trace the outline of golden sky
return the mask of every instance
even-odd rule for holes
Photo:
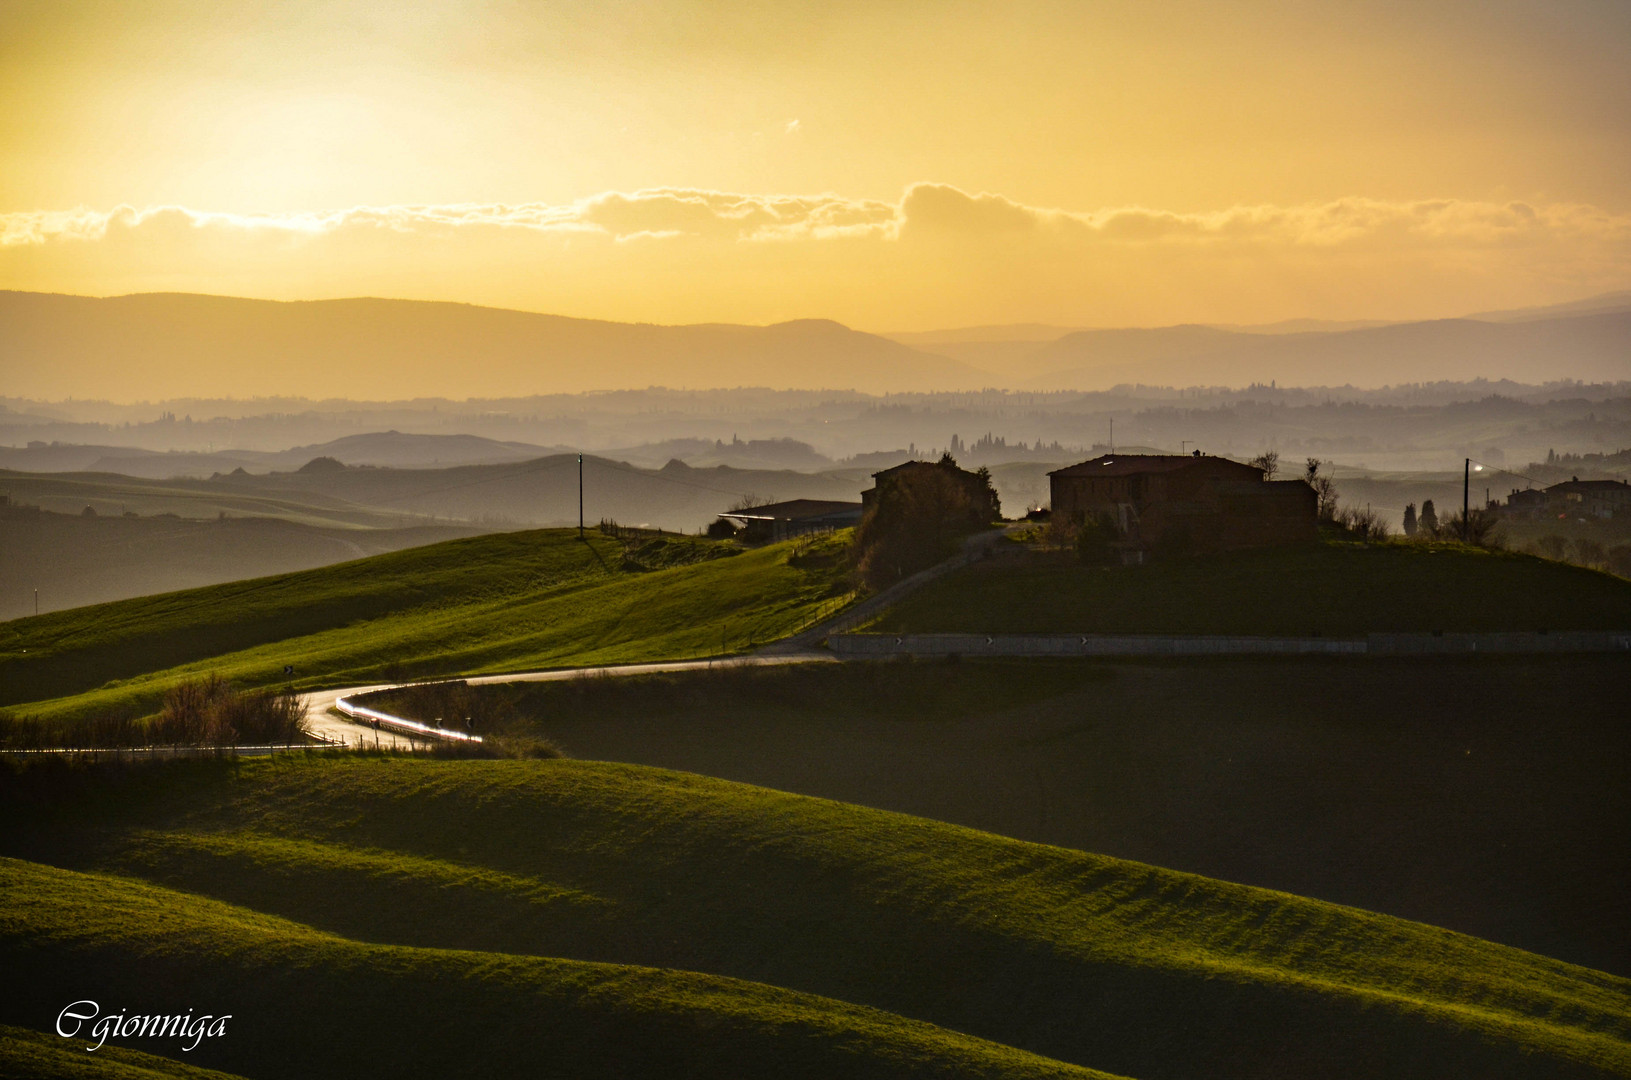
[[[1563,300],[1631,286],[1631,5],[1622,0],[1297,2],[839,3],[355,3],[0,2],[0,288],[99,294],[168,290],[288,298],[376,295],[457,300],[619,320],[764,322],[822,316],[874,331],[1025,321],[1080,325],[1420,317]]]

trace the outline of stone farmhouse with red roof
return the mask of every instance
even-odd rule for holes
[[[1092,520],[1109,522],[1119,538],[1114,543],[1128,561],[1143,561],[1145,554],[1166,549],[1177,551],[1215,551],[1307,542],[1317,539],[1317,498],[1312,488],[1302,480],[1268,481],[1258,467],[1196,452],[1192,455],[1120,455],[1111,453],[1049,473],[1052,515],[1077,524]]]

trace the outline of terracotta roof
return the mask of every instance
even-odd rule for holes
[[[1106,454],[1091,460],[1049,472],[1048,476],[1092,476],[1101,477],[1124,476],[1161,472],[1170,472],[1204,463],[1223,463],[1253,473],[1261,473],[1254,467],[1216,456],[1150,455],[1126,455]]]
[[[1550,493],[1625,491],[1628,485],[1626,481],[1618,480],[1571,480],[1552,485],[1545,490]]]
[[[948,466],[944,464],[938,459],[931,460],[913,459],[871,474],[875,479],[880,477],[889,476],[907,469],[922,469],[949,468],[966,475],[974,474],[953,464]]]

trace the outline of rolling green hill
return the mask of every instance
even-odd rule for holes
[[[478,714],[514,716],[519,732],[549,740],[569,757],[664,767],[952,822],[1020,839],[1111,855],[1396,915],[1630,977],[1631,873],[1631,727],[1625,723],[1627,660],[1622,654],[1587,655],[1130,659],[1018,658],[774,666],[723,666],[691,671],[471,687]],[[369,699],[374,708],[430,722],[442,714],[423,691],[395,691]]]
[[[736,1076],[1075,1076],[1070,1064],[1138,1077],[1601,1077],[1631,1072],[1631,981],[1395,918],[889,813],[656,769],[585,762],[427,761],[322,754],[277,762],[180,762],[121,772],[33,766],[0,785],[0,957],[13,979],[0,1022],[41,1029],[89,983],[134,1011],[186,1007],[233,1013],[239,1034],[200,1047],[194,1063],[250,1076],[389,1075]]]
[[[195,1067],[169,1058],[115,1046],[106,1046],[88,1054],[83,1043],[73,1043],[58,1036],[24,1028],[0,1025],[0,1075],[26,1077],[30,1080],[192,1080],[243,1080],[228,1073]]]
[[[1613,630],[1631,629],[1631,581],[1530,556],[1444,543],[1381,543],[1326,542],[1305,547],[1251,550],[1129,567],[1083,567],[1071,561],[992,560],[949,575],[916,593],[878,619],[871,629],[888,632],[1223,634],[1361,636],[1371,632]]]
[[[872,1009],[751,983],[695,973],[487,952],[406,947],[350,940],[239,907],[123,878],[0,860],[0,887],[7,909],[0,943],[13,973],[32,984],[8,1019],[37,1019],[80,978],[92,977],[104,997],[151,1003],[151,1011],[182,1009],[164,998],[211,1001],[210,1014],[232,1017],[218,1043],[202,1039],[188,1055],[253,1077],[453,1076],[648,1077],[723,1075],[899,1077],[949,1075],[980,1077],[1090,1077],[1101,1075]],[[175,1055],[184,1040],[150,1039],[131,1042]]]
[[[369,528],[311,526],[283,518],[229,516],[204,520],[168,516],[73,515],[41,511],[0,511],[0,543],[7,555],[0,563],[0,620],[33,615],[36,589],[41,611],[47,612],[165,592],[301,570],[493,531],[469,525],[429,525]]]
[[[36,506],[59,513],[79,514],[88,506],[101,516],[119,516],[128,511],[144,516],[171,514],[184,518],[215,519],[221,516],[274,518],[310,526],[340,529],[389,528],[428,522],[398,508],[382,509],[360,505],[331,493],[261,480],[253,487],[230,480],[216,481],[183,478],[147,479],[105,472],[35,473],[0,470],[0,494],[7,495],[15,506]]]
[[[749,551],[690,537],[654,538],[632,548],[593,531],[580,540],[575,530],[541,530],[457,540],[303,572],[106,604],[0,623],[0,704],[31,715],[77,715],[116,708],[152,710],[168,684],[185,674],[214,670],[245,685],[292,684],[301,688],[442,674],[511,671],[539,667],[696,657],[739,649],[785,635],[846,599],[841,548],[847,533],[800,545],[787,543]]]

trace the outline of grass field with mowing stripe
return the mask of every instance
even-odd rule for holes
[[[585,762],[419,761],[322,755],[288,762],[183,762],[123,771],[24,770],[5,786],[17,803],[5,809],[1,955],[26,992],[0,1021],[40,1028],[39,1011],[88,977],[128,989],[181,986],[237,994],[258,1032],[205,1064],[249,1075],[337,1075],[371,1052],[405,1075],[508,1074],[520,1060],[546,1060],[545,1075],[680,1075],[713,1059],[716,1074],[795,1075],[1073,1075],[1062,1063],[1135,1077],[1310,1075],[1329,1077],[1597,1077],[1631,1072],[1631,981],[1404,920],[890,813],[656,769]],[[411,1016],[447,1015],[445,1030],[400,1029],[350,1001],[397,1000]],[[356,1048],[317,1050],[300,1040],[344,1022]],[[488,1014],[530,1019],[513,1037],[489,1025]]]

